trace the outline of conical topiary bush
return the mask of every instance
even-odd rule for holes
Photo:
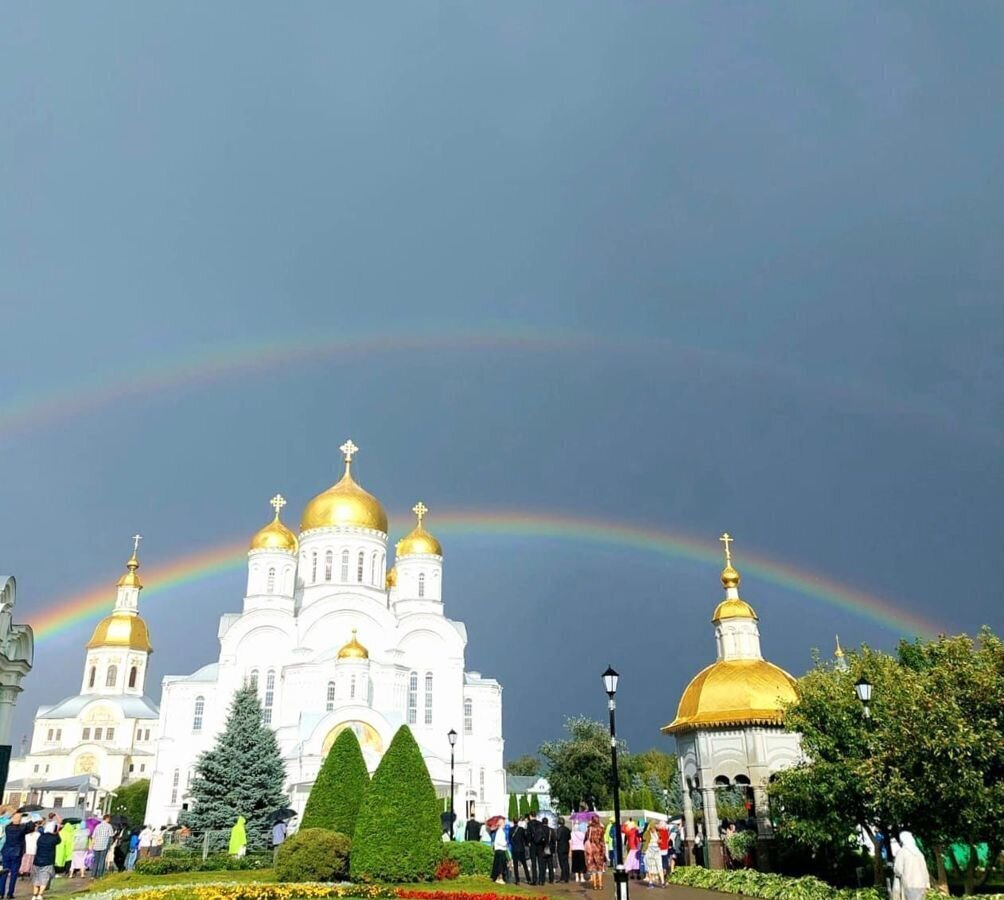
[[[398,730],[377,769],[364,795],[353,836],[350,867],[353,880],[369,882],[406,882],[432,879],[443,852],[437,800],[432,782],[418,746],[409,728],[403,725]]]
[[[351,728],[344,728],[338,735],[324,761],[312,788],[302,817],[301,828],[321,828],[339,832],[351,837],[354,831],[359,808],[369,780],[366,764],[356,736]]]

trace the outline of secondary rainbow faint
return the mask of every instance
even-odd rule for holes
[[[498,535],[516,539],[543,538],[583,545],[599,545],[701,564],[709,570],[709,585],[713,595],[715,577],[723,561],[719,541],[634,523],[543,512],[508,510],[456,510],[436,513],[434,530],[438,535]],[[898,637],[931,636],[944,631],[944,627],[893,602],[840,583],[826,575],[747,551],[740,543],[735,559],[744,576],[752,576],[829,607],[843,610],[882,627]],[[248,535],[144,568],[144,599],[177,594],[178,590],[224,573],[235,572],[246,566]],[[114,600],[115,572],[110,570],[108,579],[99,585],[58,600],[29,619],[40,642],[109,613]]]

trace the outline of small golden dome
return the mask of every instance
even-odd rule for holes
[[[793,676],[773,664],[761,659],[719,660],[701,671],[689,684],[682,695],[675,720],[662,729],[663,733],[675,733],[701,727],[716,727],[754,725],[783,725],[784,708],[797,700],[797,681]]]
[[[834,655],[837,659],[842,659],[845,657],[845,653],[842,648],[839,639],[839,634],[836,637],[836,646],[835,650]]]
[[[349,440],[341,448],[344,454],[345,472],[340,481],[312,499],[307,505],[301,518],[300,533],[319,528],[353,526],[375,530],[386,534],[388,527],[387,515],[378,500],[358,485],[351,476],[351,457],[358,448]]]
[[[720,578],[724,588],[737,588],[740,583],[741,579],[740,573],[730,564],[722,570]]]
[[[136,651],[152,652],[148,627],[144,620],[137,615],[113,613],[98,623],[87,645],[87,650],[99,647],[125,647]]]
[[[258,531],[252,538],[249,550],[278,550],[293,553],[297,553],[298,543],[296,536],[280,520],[280,510],[287,503],[281,495],[277,494],[270,502],[275,510],[275,514],[273,520]]]
[[[386,581],[385,583],[386,589],[390,589],[396,586],[397,582],[397,576],[396,567],[391,567],[386,574]]]
[[[442,556],[442,547],[439,541],[425,529],[423,523],[424,517],[428,510],[421,501],[412,509],[417,518],[417,524],[413,530],[396,544],[396,557],[427,554]]]
[[[337,659],[368,659],[369,655],[368,650],[357,641],[357,629],[352,629],[352,637],[338,652]]]
[[[127,570],[120,578],[117,583],[117,587],[128,587],[142,589],[143,586],[137,574],[139,566],[138,555],[138,543],[142,536],[134,536],[134,549],[132,554],[126,564]]]
[[[744,618],[758,620],[758,617],[754,609],[747,603],[739,598],[730,598],[719,603],[715,610],[711,622],[717,624],[724,619]]]

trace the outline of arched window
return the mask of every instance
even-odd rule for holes
[[[266,725],[271,725],[274,700],[275,686],[275,670],[268,670],[266,677],[263,707],[263,720]]]
[[[327,685],[326,700],[326,711],[331,711],[334,709],[335,701],[335,681],[329,681]]]
[[[249,687],[257,691],[259,679],[259,672],[256,668],[249,671],[247,682]]]
[[[371,565],[371,582],[374,586],[378,586],[377,575],[378,554],[375,551],[372,556]]]
[[[407,704],[407,720],[409,724],[417,724],[417,718],[418,680],[418,674],[414,671],[410,673],[409,680]]]
[[[96,676],[96,667],[92,666],[89,673],[88,683],[88,687],[92,688],[95,686]]]
[[[173,773],[172,781],[171,804],[176,805],[178,801],[178,788],[180,780],[180,769],[175,769]]]
[[[312,559],[311,582],[316,584],[317,578],[318,555],[316,549],[312,554],[311,561]]]
[[[196,697],[194,705],[192,728],[193,733],[200,733],[202,729],[204,713],[205,703],[204,697],[200,695]]]
[[[425,676],[425,700],[424,723],[431,726],[433,719],[433,673],[427,672]]]
[[[128,681],[128,688],[134,688],[136,685],[138,674],[138,670],[137,666],[131,666]]]
[[[479,771],[479,800],[483,803],[485,800],[485,770],[482,766]]]
[[[270,567],[267,572],[267,581],[266,592],[270,594],[274,593],[275,587],[275,581],[276,571],[274,567]]]
[[[364,550],[358,553],[357,564],[357,582],[362,583],[364,574],[365,556]]]
[[[117,666],[113,664],[108,667],[106,674],[106,687],[115,687],[117,680]]]
[[[344,584],[348,582],[349,552],[347,549],[343,549],[341,555],[341,580]]]
[[[330,549],[325,552],[325,581],[331,582],[332,577],[333,557],[333,553]]]
[[[354,699],[356,695],[356,686],[357,682],[355,674],[352,674],[350,682],[350,699]]]
[[[471,698],[464,698],[463,711],[464,734],[470,735],[473,731],[473,706]]]
[[[425,572],[420,572],[418,578],[418,598],[424,598],[425,594]]]

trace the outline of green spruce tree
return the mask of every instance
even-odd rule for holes
[[[322,828],[339,832],[351,837],[354,831],[360,803],[369,781],[368,771],[356,736],[352,728],[344,728],[337,737],[324,761],[312,788],[302,817],[301,828]]]
[[[519,797],[519,814],[521,818],[526,817],[530,811],[530,806],[526,795],[525,794]]]
[[[508,818],[512,821],[516,821],[519,817],[518,813],[519,813],[517,798],[515,794],[509,794],[508,803]]]
[[[187,821],[196,837],[208,831],[228,831],[242,814],[245,818],[249,849],[266,848],[269,842],[270,812],[289,804],[283,788],[285,771],[274,732],[262,722],[262,710],[255,688],[244,686],[235,693],[223,732],[218,736],[214,747],[200,756],[196,764],[192,787],[193,806]]]
[[[535,794],[532,794],[530,800],[530,811],[536,813],[540,813],[539,795]]]
[[[432,878],[442,853],[441,832],[435,790],[419,748],[409,728],[403,725],[398,730],[382,759],[364,795],[357,817],[350,860],[352,879],[366,882],[398,882],[421,881]]]

